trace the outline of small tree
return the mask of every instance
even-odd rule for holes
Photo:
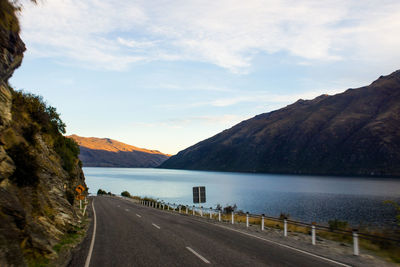
[[[231,213],[232,212],[236,211],[237,207],[237,205],[235,204],[233,205],[229,205],[223,208],[223,212],[227,214]]]
[[[121,194],[121,196],[130,198],[131,196],[129,192],[127,191],[123,191]]]
[[[103,195],[107,194],[107,192],[101,189],[100,188],[97,192],[97,195]]]

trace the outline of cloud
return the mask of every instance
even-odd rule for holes
[[[149,123],[137,122],[133,123],[133,125],[138,127],[153,128],[164,128],[181,129],[190,125],[205,125],[203,124],[225,127],[230,127],[248,118],[247,116],[236,115],[232,114],[224,114],[222,115],[192,116],[168,119],[158,122]]]
[[[278,94],[267,92],[258,91],[244,92],[238,92],[237,91],[238,95],[230,96],[216,99],[212,99],[208,101],[195,102],[183,104],[176,105],[170,104],[159,106],[163,108],[178,109],[196,108],[205,106],[220,107],[222,108],[237,105],[243,103],[248,103],[269,105],[273,104],[274,107],[282,107],[283,105],[292,103],[300,99],[309,100],[321,95],[321,91],[316,90],[314,91],[308,91],[300,93],[284,94]],[[332,88],[332,89],[327,90],[323,93],[331,95],[343,92],[343,89]]]
[[[388,0],[377,3],[373,1],[343,0],[268,0],[231,0],[209,1],[200,0],[154,1],[133,1],[89,0],[85,1],[71,0],[51,0],[36,6],[26,3],[22,15],[23,37],[32,55],[66,59],[86,66],[116,70],[123,70],[137,62],[189,60],[214,64],[235,73],[246,73],[259,52],[270,54],[284,52],[298,59],[299,64],[309,64],[321,61],[339,61],[351,58],[364,61],[385,60],[394,65],[400,58],[397,51],[400,44],[400,2],[396,0]]]

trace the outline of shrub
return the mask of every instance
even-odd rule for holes
[[[69,203],[72,205],[74,204],[75,198],[74,192],[70,190],[67,190],[66,193],[66,197]]]
[[[229,205],[223,208],[223,212],[227,214],[233,212],[237,209],[237,205],[235,203],[232,207],[232,205]]]
[[[37,173],[39,169],[36,159],[33,154],[29,150],[29,148],[25,143],[21,143],[14,146],[7,150],[7,152],[13,160],[15,164],[16,168],[10,179],[19,186],[35,186],[38,184],[39,180]]]
[[[13,116],[19,117],[21,119],[23,113],[28,113],[31,119],[35,122],[41,127],[41,131],[51,134],[55,134],[59,133],[64,134],[66,125],[62,121],[60,118],[60,114],[56,112],[56,108],[47,105],[41,96],[39,96],[21,91],[13,91],[13,103],[12,110]]]
[[[65,124],[61,119],[55,108],[46,104],[42,97],[30,93],[26,93],[22,91],[13,91],[13,98],[12,113],[15,120],[20,122],[23,125],[27,125],[22,128],[22,135],[30,144],[34,145],[35,141],[34,136],[39,132],[47,134],[53,142],[54,149],[61,159],[63,168],[70,174],[76,164],[79,164],[78,156],[80,152],[79,147],[74,140],[67,138],[61,135],[65,133]],[[26,113],[28,117],[24,115]]]
[[[97,195],[103,195],[107,194],[107,192],[101,189],[100,188],[97,192]]]
[[[123,191],[121,194],[121,196],[128,197],[130,198],[131,196],[129,192],[127,191]]]
[[[282,220],[287,219],[290,217],[290,214],[281,212],[279,218],[280,219]]]
[[[59,135],[56,139],[55,143],[54,144],[54,148],[57,153],[61,158],[63,162],[63,167],[67,172],[71,173],[78,160],[78,156],[80,152],[79,146],[78,145],[73,139],[67,138],[61,135]]]
[[[331,231],[337,230],[341,229],[339,230],[345,230],[348,226],[348,222],[344,221],[341,221],[337,219],[332,220],[328,221],[328,224]]]

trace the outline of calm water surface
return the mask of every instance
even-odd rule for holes
[[[95,194],[99,188],[118,194],[125,190],[129,191],[132,195],[152,197],[166,202],[192,205],[192,186],[206,186],[207,200],[203,207],[214,207],[218,204],[224,205],[237,204],[238,209],[255,213],[264,213],[271,216],[278,216],[282,212],[290,214],[290,218],[310,222],[314,221],[323,222],[336,218],[350,222],[354,226],[391,224],[395,223],[395,208],[382,202],[386,200],[400,201],[400,179],[311,176],[235,173],[156,169],[126,168],[83,168],[90,193]]]

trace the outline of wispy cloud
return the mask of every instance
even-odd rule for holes
[[[216,125],[224,127],[229,127],[234,125],[248,118],[249,117],[231,114],[225,114],[223,115],[199,116],[191,116],[187,117],[173,118],[157,122],[148,123],[140,122],[133,123],[134,127],[157,128],[165,128],[180,129],[188,126],[192,124],[203,125]]]
[[[309,91],[300,93],[284,94],[278,94],[267,92],[258,91],[244,92],[243,91],[237,92],[237,95],[231,94],[225,97],[215,99],[211,99],[207,101],[194,102],[181,104],[178,105],[174,104],[169,104],[159,105],[158,107],[164,108],[175,109],[182,109],[203,107],[207,106],[216,107],[220,107],[222,108],[237,105],[243,103],[252,103],[258,105],[263,104],[264,106],[269,105],[275,107],[281,107],[287,104],[292,103],[300,99],[309,100],[321,95],[321,91],[317,90],[313,91]],[[325,94],[331,95],[343,92],[343,89],[334,89],[325,90],[324,93]]]
[[[400,2],[396,0],[377,1],[338,0],[321,1],[317,0],[251,0],[247,1],[237,0],[205,1],[198,0],[188,1],[133,1],[89,0],[85,1],[71,0],[51,0],[33,8],[28,2],[22,16],[23,36],[31,52],[43,51],[35,55],[52,57],[65,57],[72,61],[86,66],[118,70],[124,69],[137,62],[161,60],[190,60],[211,63],[234,72],[242,73],[247,71],[257,53],[272,53],[283,52],[299,58],[299,64],[310,64],[315,61],[331,61],[346,60],[350,57],[368,61],[383,58],[393,65],[400,60],[397,50],[400,45]]]

